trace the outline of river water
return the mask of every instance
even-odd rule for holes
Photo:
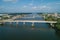
[[[31,23],[26,22],[24,26],[22,22],[19,22],[19,24],[13,23],[9,24],[11,23],[6,22],[4,25],[0,25],[0,40],[60,40],[60,32],[56,32],[53,28],[49,27],[51,26],[46,23],[34,23],[34,26],[30,26],[33,24]],[[44,20],[42,17],[36,14],[30,14],[28,15],[24,18],[19,18],[14,20]],[[33,17],[33,15],[36,17],[32,18],[31,17]],[[30,18],[26,18],[26,17],[30,17]]]

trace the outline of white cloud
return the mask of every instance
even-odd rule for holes
[[[31,6],[34,4],[32,3],[28,4]]]
[[[46,8],[48,6],[43,5],[45,6],[42,6],[42,8]]]
[[[44,6],[40,6],[40,10],[51,10],[51,7],[50,6],[42,5]]]
[[[56,3],[56,4],[60,4],[60,3]]]
[[[24,5],[23,8],[26,8],[28,6]]]
[[[42,9],[50,8],[48,6],[44,5],[39,7]]]
[[[40,9],[46,9],[48,7],[44,5],[45,6],[40,6]]]
[[[31,8],[33,9],[37,9],[37,7],[35,6],[33,7]]]
[[[19,0],[2,0],[5,2],[11,2],[15,3]]]

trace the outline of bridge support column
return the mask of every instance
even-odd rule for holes
[[[33,21],[32,26],[34,26],[34,22]]]
[[[23,22],[23,25],[25,25],[25,22]]]
[[[5,24],[5,22],[2,22],[2,24]]]
[[[12,22],[9,23],[12,24]]]
[[[15,23],[18,24],[18,22]]]
[[[54,27],[54,24],[52,23],[49,24],[53,27]]]
[[[20,22],[16,22],[16,29],[18,27],[18,23]]]

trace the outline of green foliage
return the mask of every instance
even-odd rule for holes
[[[56,25],[57,29],[59,29],[60,31],[60,18],[57,19],[57,24]]]
[[[7,17],[3,17],[2,15],[2,19],[10,19]]]
[[[3,19],[8,19],[8,17],[4,17]]]
[[[57,23],[60,23],[60,18],[58,18],[57,21]]]
[[[51,16],[46,16],[45,20],[50,21],[55,21],[54,17],[50,15]]]

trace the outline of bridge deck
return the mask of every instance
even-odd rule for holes
[[[40,20],[5,20],[0,22],[33,22],[44,23],[58,23],[55,21],[46,21],[42,20],[44,21]]]

